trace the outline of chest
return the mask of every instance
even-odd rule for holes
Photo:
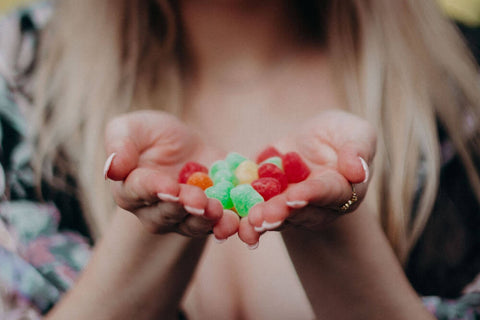
[[[189,318],[194,319],[314,319],[314,313],[292,265],[279,233],[267,233],[262,237],[259,248],[255,250],[250,250],[235,235],[222,244],[216,244],[210,239],[196,272],[185,297],[184,306]]]
[[[328,73],[316,72],[313,66],[308,72],[303,69],[293,70],[285,77],[281,77],[254,84],[224,85],[226,84],[207,85],[192,91],[187,100],[183,120],[199,132],[203,139],[210,144],[227,152],[234,151],[251,158],[266,146],[293,134],[309,119],[330,108],[337,108],[341,105]],[[260,240],[260,247],[254,251],[249,250],[236,236],[231,237],[228,241],[220,245],[209,241],[188,292],[185,297],[184,305],[190,318],[209,319],[216,318],[229,319],[314,319],[313,312],[279,233],[265,233]]]
[[[227,152],[236,151],[248,157],[252,157],[264,147],[294,133],[305,121],[327,109],[337,108],[341,105],[328,72],[323,72],[321,67],[313,65],[311,70],[307,71],[302,68],[293,69],[282,76],[267,78],[259,82],[206,84],[193,89],[187,98],[182,119],[198,131],[205,141]]]

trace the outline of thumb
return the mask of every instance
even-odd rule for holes
[[[131,118],[128,116],[121,116],[110,121],[107,126],[105,134],[105,145],[106,151],[109,156],[106,161],[104,169],[104,177],[117,181],[124,180],[137,165],[139,157],[140,149],[138,145],[130,135],[131,132],[141,132],[141,130],[132,130],[139,125],[135,117]]]
[[[370,173],[369,167],[371,166],[375,153],[376,145],[376,140],[374,135],[367,135],[364,137],[360,137],[359,140],[346,142],[337,152],[338,156],[338,171],[350,182],[355,184],[368,181]]]

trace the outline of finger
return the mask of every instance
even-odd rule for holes
[[[192,185],[180,184],[179,201],[183,204],[186,211],[193,215],[202,216],[205,214],[205,210],[208,204],[208,199],[202,189],[198,187]]]
[[[183,221],[188,214],[182,207],[181,204],[169,202],[160,202],[152,206],[144,207],[134,211],[133,212],[142,223],[147,230],[152,233],[160,234],[172,232],[179,223]]]
[[[205,212],[204,215],[205,219],[207,219],[216,223],[217,222],[222,218],[224,212],[223,207],[220,201],[216,199],[211,198],[207,198],[207,204],[205,208]]]
[[[238,235],[241,240],[247,244],[250,249],[254,249],[258,247],[260,235],[260,233],[254,230],[253,226],[249,223],[247,218],[242,218],[240,221],[239,229],[238,231]]]
[[[265,203],[258,203],[251,208],[247,216],[247,218],[249,222],[254,228],[257,232],[259,232],[264,231],[263,224],[265,220],[263,214],[263,204]]]
[[[104,177],[117,181],[125,179],[128,175],[137,165],[139,157],[140,148],[138,144],[132,139],[130,126],[137,126],[136,121],[129,121],[126,116],[116,118],[108,123],[105,134],[105,145],[106,151],[109,156],[105,164],[104,171]],[[135,131],[142,132],[141,130],[133,130]]]
[[[288,218],[290,209],[287,205],[285,194],[281,194],[272,198],[266,202],[260,204],[262,212],[263,221],[260,229],[255,227],[255,231],[274,230],[281,226],[284,220]]]
[[[230,210],[224,210],[223,216],[221,218],[215,225],[213,228],[213,232],[217,240],[224,240],[236,233],[239,229],[240,219],[238,215],[234,212]]]
[[[179,233],[190,237],[197,238],[201,238],[207,236],[212,230],[214,222],[208,220],[201,216],[188,215],[183,222],[179,224],[178,229]]]
[[[304,181],[290,186],[285,193],[286,204],[291,208],[298,209],[302,208],[309,204],[320,207],[325,207],[338,208],[352,197],[352,188],[350,183],[341,175],[334,171],[326,171],[315,177],[310,177]]]
[[[366,182],[369,177],[369,166],[374,157],[376,146],[376,139],[373,131],[366,129],[363,135],[356,136],[359,138],[354,141],[345,142],[337,151],[338,155],[338,166],[339,172],[343,175],[352,183],[359,183]]]
[[[114,182],[112,186],[114,197],[117,204],[124,209],[131,211],[143,206],[158,202],[161,198],[164,200],[168,198],[171,202],[175,202],[180,191],[180,186],[176,181],[169,177],[154,170],[145,168],[140,168],[135,170],[128,176],[124,182]]]

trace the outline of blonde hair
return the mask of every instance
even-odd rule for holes
[[[441,14],[433,1],[397,0],[332,0],[322,2],[325,32],[326,45],[338,78],[339,89],[346,96],[351,111],[368,119],[378,130],[379,142],[370,194],[377,195],[375,208],[387,236],[401,261],[405,260],[422,231],[433,207],[439,182],[440,153],[437,131],[437,120],[445,127],[469,174],[471,185],[480,200],[480,179],[471,159],[476,145],[475,135],[464,131],[466,116],[479,120],[480,98],[475,67],[465,46],[454,27]],[[134,105],[164,109],[168,106],[180,107],[181,102],[175,42],[175,15],[167,2],[122,0],[65,0],[59,4],[56,15],[45,36],[40,69],[38,73],[34,138],[37,142],[37,172],[56,164],[77,178],[87,220],[96,235],[108,224],[108,214],[112,209],[101,173],[105,156],[101,139],[106,121],[114,115],[132,109]],[[418,200],[419,171],[423,176]],[[68,162],[59,162],[65,154]],[[161,70],[153,74],[149,70]]]

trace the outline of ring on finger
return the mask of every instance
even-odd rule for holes
[[[343,214],[348,212],[351,208],[358,200],[358,196],[356,192],[354,184],[351,184],[352,192],[351,198],[341,206],[338,209],[339,212]]]

